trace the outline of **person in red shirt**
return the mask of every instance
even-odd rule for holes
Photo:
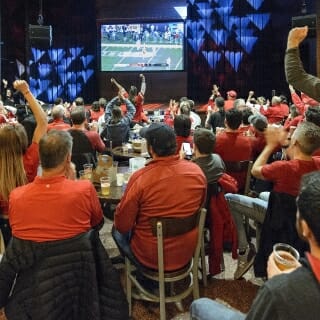
[[[260,111],[260,113],[267,117],[269,125],[270,124],[276,124],[281,123],[284,118],[284,113],[283,108],[281,105],[281,101],[280,97],[276,96],[273,96],[271,102],[271,106],[268,107],[266,111],[263,106],[261,106]]]
[[[45,134],[47,127],[47,118],[45,113],[35,98],[30,91],[27,83],[22,80],[18,80],[13,83],[15,88],[22,93],[27,101],[36,121],[36,127],[34,131],[31,143],[29,147],[27,134],[24,128],[21,124],[4,124],[0,126],[0,144],[1,148],[0,157],[0,227],[6,245],[11,236],[11,232],[8,221],[8,202],[9,196],[13,189],[32,181],[35,178],[39,164],[39,157],[38,144],[41,138]]]
[[[232,109],[226,112],[225,124],[226,128],[221,132],[217,134],[215,147],[213,151],[221,156],[224,162],[231,162],[247,160],[251,160],[253,153],[252,139],[248,136],[244,136],[242,132],[238,130],[242,120],[242,112],[236,109]],[[242,190],[244,188],[246,176],[246,172],[227,172],[227,173],[234,177],[238,182],[239,190]]]
[[[91,228],[99,225],[103,220],[103,216],[101,206],[95,189],[91,182],[87,180],[75,180],[75,172],[74,167],[71,162],[72,138],[68,132],[62,131],[52,130],[40,140],[39,148],[42,170],[42,176],[37,178],[31,183],[17,188],[11,192],[9,202],[9,218],[13,236],[21,239],[42,242],[66,239],[71,238],[81,233],[86,232]]]
[[[233,90],[231,90],[227,92],[227,100],[225,100],[225,106],[224,104],[225,111],[227,111],[233,108],[234,106],[234,101],[236,100],[237,96],[237,92]]]
[[[112,234],[121,252],[132,260],[138,267],[142,265],[150,268],[157,269],[157,262],[155,258],[157,254],[157,239],[151,234],[150,219],[157,217],[185,217],[190,216],[200,208],[205,200],[207,181],[200,167],[189,161],[180,159],[176,152],[176,140],[174,130],[165,124],[153,123],[145,132],[145,136],[149,153],[153,158],[145,167],[133,173],[121,201],[116,209]],[[171,271],[184,267],[189,260],[196,245],[197,231],[193,229],[190,233],[180,236],[164,240],[165,255],[165,270]]]
[[[57,105],[53,107],[51,115],[52,115],[53,121],[47,125],[47,131],[49,131],[53,129],[58,130],[68,130],[72,127],[67,123],[65,123],[63,118],[65,113],[65,108],[61,105]]]
[[[297,128],[290,139],[290,143],[287,149],[287,154],[291,160],[285,160],[275,161],[269,164],[267,164],[268,159],[277,147],[285,144],[285,140],[288,134],[287,131],[281,128],[269,127],[265,130],[266,144],[265,148],[255,162],[252,169],[252,175],[259,179],[271,181],[273,182],[273,190],[276,192],[289,194],[293,196],[297,196],[300,184],[301,178],[304,174],[320,169],[320,157],[312,157],[313,152],[320,147],[320,127],[310,122],[302,122]]]

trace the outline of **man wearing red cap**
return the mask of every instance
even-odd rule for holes
[[[234,106],[234,101],[236,100],[237,96],[237,92],[233,90],[231,90],[227,92],[227,100],[225,102],[225,107],[224,105],[225,111],[227,111],[233,108]]]

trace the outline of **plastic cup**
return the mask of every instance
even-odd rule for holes
[[[123,173],[123,182],[124,184],[128,184],[130,178],[132,173],[131,171],[126,171],[128,172]]]
[[[82,180],[88,180],[90,179],[88,175],[84,170],[80,170],[79,173],[79,179]]]
[[[101,177],[100,180],[101,190],[101,194],[105,196],[109,195],[110,193],[110,181],[109,177]]]
[[[93,164],[84,164],[83,166],[86,177],[86,179],[87,179],[91,180],[92,178],[92,176]]]
[[[116,178],[116,182],[117,186],[122,186],[124,181],[124,174],[122,173],[117,173]]]
[[[278,243],[273,246],[274,259],[276,264],[281,271],[294,268],[297,266],[300,256],[298,251],[290,245],[282,243]]]

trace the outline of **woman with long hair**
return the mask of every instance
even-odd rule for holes
[[[0,125],[0,144],[1,148],[0,157],[0,227],[5,244],[10,240],[11,234],[8,219],[8,203],[10,192],[17,187],[25,184],[33,180],[36,176],[39,163],[39,155],[38,144],[42,136],[46,133],[47,125],[47,118],[45,113],[29,89],[27,82],[23,80],[18,80],[13,83],[15,89],[21,92],[27,101],[36,121],[36,126],[31,143],[29,146],[27,134],[23,126],[18,123],[8,123]]]

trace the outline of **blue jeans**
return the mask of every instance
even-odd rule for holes
[[[133,253],[130,246],[131,234],[131,232],[125,233],[123,234],[116,230],[114,226],[112,228],[112,236],[121,254],[122,255],[127,257],[137,268],[141,268],[141,265],[136,258]]]
[[[248,242],[245,227],[243,221],[243,217],[247,217],[262,224],[264,220],[264,216],[258,215],[259,213],[253,210],[253,202],[266,210],[267,210],[268,202],[264,200],[258,198],[254,198],[238,194],[226,193],[225,197],[228,203],[229,207],[237,228],[238,236],[238,246],[239,250],[244,251],[248,246]]]
[[[231,309],[224,305],[213,300],[206,298],[201,298],[196,300],[191,304],[190,311],[191,319],[194,320],[244,320],[246,317],[246,315],[236,310]]]

